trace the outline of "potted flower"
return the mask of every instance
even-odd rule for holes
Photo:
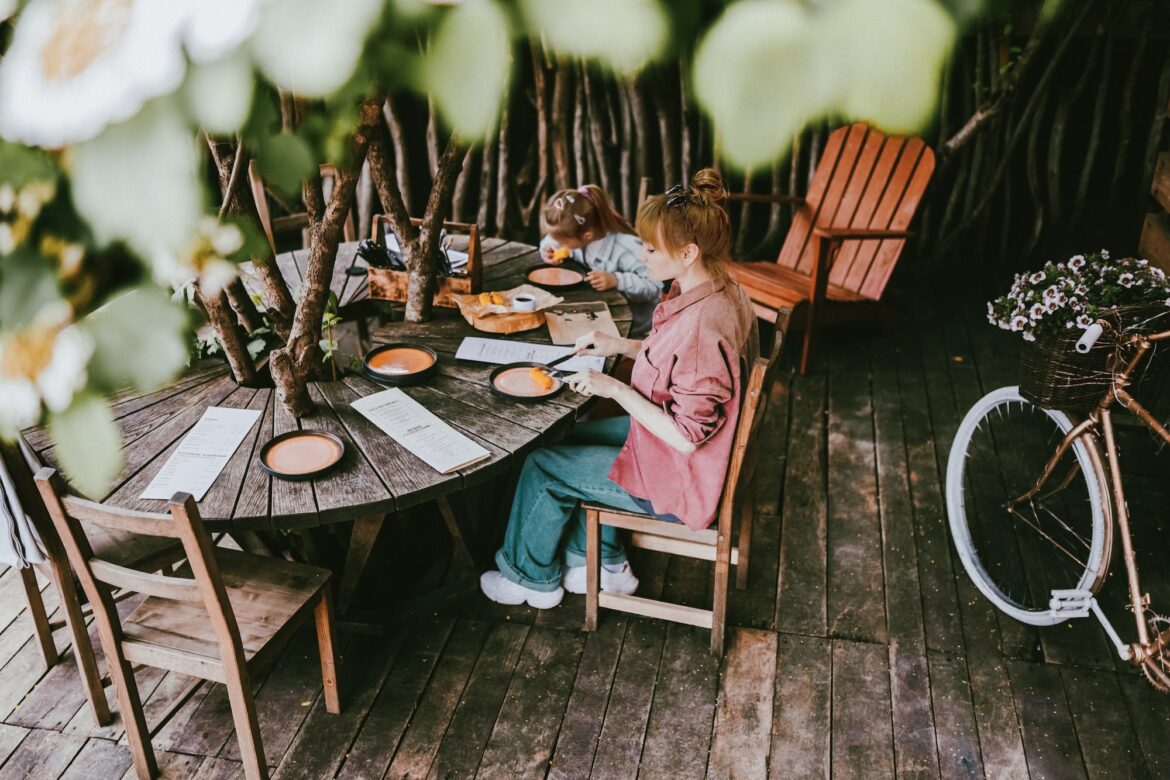
[[[1045,407],[1086,411],[1100,398],[1109,377],[1109,362],[1115,351],[1116,341],[1104,336],[1087,356],[1077,353],[1073,347],[1083,331],[1099,319],[1109,319],[1118,330],[1151,330],[1170,326],[1170,281],[1165,272],[1144,259],[1112,258],[1107,250],[1087,255],[1078,254],[1062,262],[1048,262],[1038,271],[1016,275],[1010,292],[988,303],[988,321],[1004,330],[1019,333],[1025,342],[1021,355],[1021,395]]]

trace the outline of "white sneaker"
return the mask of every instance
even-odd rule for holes
[[[628,561],[625,561],[617,571],[612,571],[604,565],[601,569],[600,588],[604,591],[624,595],[631,595],[636,591],[639,581],[632,571]],[[581,566],[566,568],[563,578],[563,588],[569,592],[576,594],[584,594],[586,590],[586,566]]]
[[[560,587],[548,592],[534,590],[507,579],[497,570],[490,570],[481,575],[480,584],[481,591],[491,600],[497,603],[511,605],[527,604],[538,609],[547,609],[555,607],[561,603],[564,595],[564,589]]]

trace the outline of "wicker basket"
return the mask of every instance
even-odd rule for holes
[[[1079,329],[1073,329],[1064,334],[1040,336],[1035,342],[1025,342],[1020,355],[1020,393],[1026,399],[1042,407],[1083,414],[1091,410],[1101,399],[1109,386],[1115,359],[1128,357],[1118,354],[1118,338],[1107,330],[1087,354],[1076,352],[1075,345],[1083,332]],[[1098,313],[1098,318],[1111,321],[1120,331],[1151,332],[1170,328],[1170,318],[1168,309],[1161,303],[1122,306]],[[1157,385],[1169,364],[1155,351],[1136,371],[1130,385],[1130,391],[1138,395],[1143,384]]]

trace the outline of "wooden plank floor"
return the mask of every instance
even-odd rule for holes
[[[982,599],[963,573],[948,539],[942,482],[950,440],[965,409],[985,391],[1014,381],[1014,342],[983,324],[978,305],[940,314],[919,314],[898,329],[876,334],[869,328],[829,331],[810,375],[782,374],[765,428],[767,459],[759,495],[749,588],[731,595],[728,653],[720,663],[707,656],[705,632],[689,627],[605,612],[597,633],[582,632],[583,598],[570,596],[554,611],[499,607],[476,594],[442,602],[422,618],[394,623],[383,636],[355,634],[343,637],[343,715],[324,712],[313,637],[299,635],[269,673],[255,681],[267,761],[277,778],[472,777],[990,777],[1170,777],[1170,697],[1155,692],[1133,669],[1116,662],[1100,628],[1086,620],[1038,631],[1003,618]],[[36,648],[16,571],[0,574],[0,777],[116,778],[133,775],[120,724],[95,729],[83,700],[72,655],[47,672]],[[242,774],[224,689],[210,685],[197,694],[154,740],[167,777],[234,777]],[[1146,586],[1159,604],[1170,601],[1167,458],[1133,429],[1123,434]],[[708,566],[646,554],[635,560],[644,593],[701,605],[711,594]],[[180,678],[143,669],[138,679],[151,719],[185,683]],[[1122,578],[1114,571],[1101,596],[1128,637]]]

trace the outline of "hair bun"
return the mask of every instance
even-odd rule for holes
[[[729,197],[721,176],[714,168],[704,168],[694,174],[690,186],[693,194],[705,203],[717,203]]]

